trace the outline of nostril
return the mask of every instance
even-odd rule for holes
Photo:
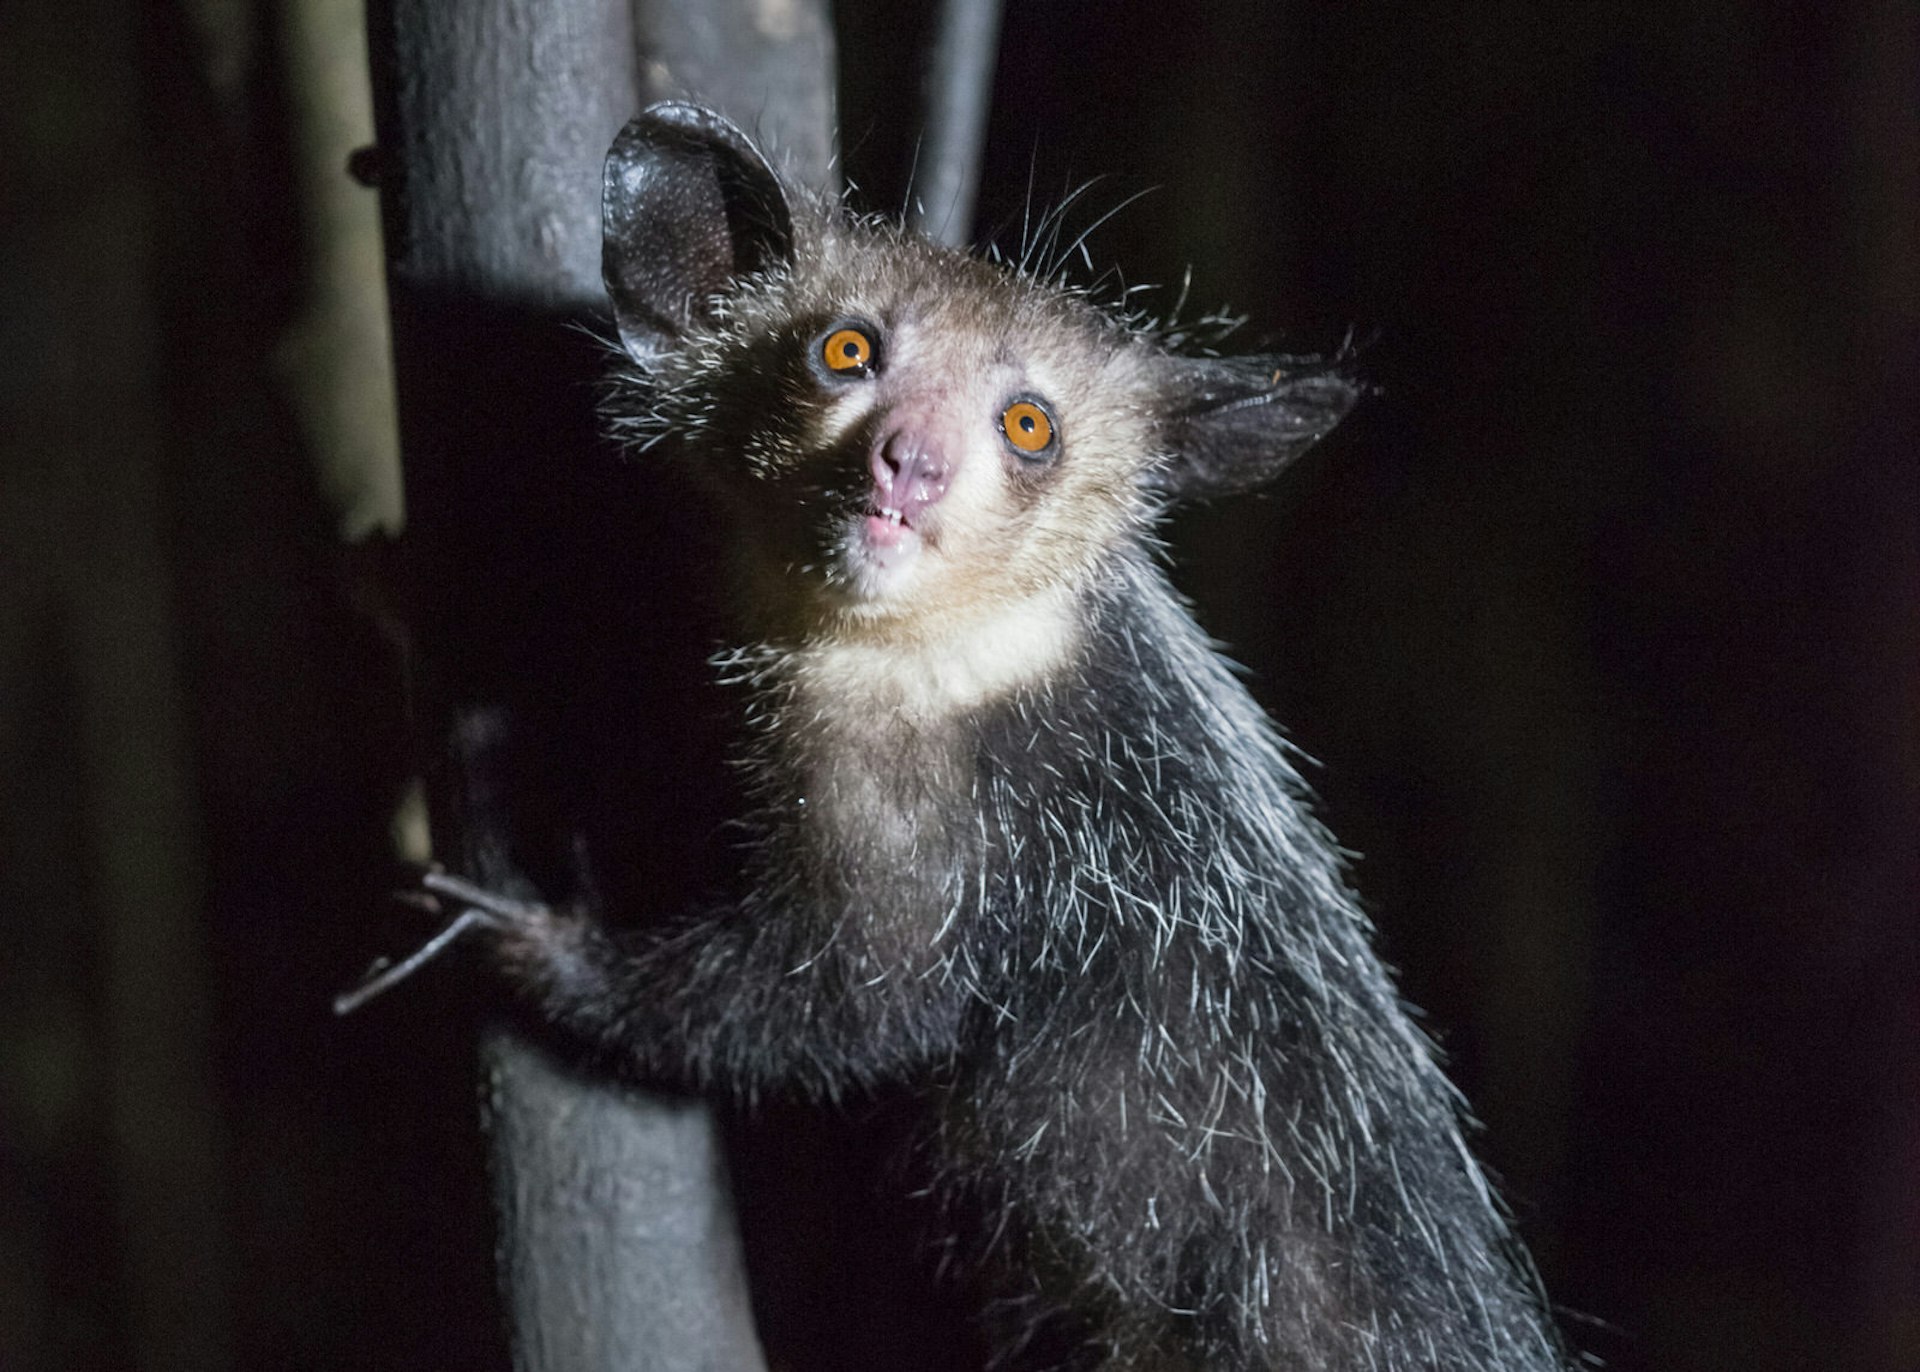
[[[916,494],[935,496],[944,491],[949,473],[947,464],[924,453],[920,454],[910,473]]]
[[[921,444],[916,436],[902,430],[894,430],[875,449],[872,470],[876,479],[887,485],[900,484],[910,478],[921,462]]]

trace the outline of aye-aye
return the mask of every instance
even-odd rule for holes
[[[749,796],[737,890],[650,931],[618,934],[583,912],[507,900],[443,874],[427,882],[482,922],[508,980],[557,1027],[653,1076],[743,1098],[788,1091],[828,1098],[900,1081],[923,1088],[940,1188],[997,1214],[991,1262],[1027,1306],[1071,1310],[1107,1368],[1513,1371],[1566,1365],[1527,1264],[1463,1139],[1458,1102],[1400,1001],[1282,740],[1173,593],[1153,551],[1154,523],[1173,501],[1257,487],[1337,423],[1357,394],[1341,366],[1291,357],[1181,356],[1176,338],[1105,310],[1042,274],[979,260],[847,212],[783,182],[740,131],[709,111],[675,104],[652,107],[623,130],[605,164],[605,272],[624,353],[608,406],[615,432],[703,485],[724,522],[735,642],[717,661],[747,699],[739,754]]]

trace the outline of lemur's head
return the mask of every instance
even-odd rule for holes
[[[623,344],[632,361],[612,408],[635,437],[664,442],[718,492],[742,526],[732,543],[753,598],[807,633],[924,637],[1037,596],[1067,593],[1174,499],[1250,488],[1268,479],[1339,421],[1356,390],[1338,369],[1289,357],[1182,357],[1068,289],[845,212],[783,182],[738,128],[698,106],[662,103],[629,123],[606,161],[604,270]]]

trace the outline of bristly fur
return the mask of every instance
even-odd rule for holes
[[[751,798],[739,891],[665,934],[617,935],[583,913],[501,908],[495,938],[505,971],[556,1024],[647,1072],[744,1097],[790,1090],[831,1098],[885,1082],[920,1082],[932,1106],[927,1148],[942,1194],[985,1202],[1013,1308],[1074,1312],[1105,1368],[1541,1372],[1566,1365],[1531,1275],[1463,1138],[1460,1105],[1395,991],[1286,747],[1171,589],[1150,551],[1152,523],[1189,445],[1221,463],[1247,441],[1244,424],[1265,415],[1282,371],[1234,392],[1235,373],[1170,357],[1162,337],[1019,269],[978,262],[774,184],[744,140],[712,117],[670,106],[632,155],[685,158],[680,138],[716,140],[708,161],[741,160],[776,240],[791,218],[791,250],[698,296],[668,336],[634,352],[607,404],[615,432],[670,455],[716,491],[736,521],[740,638],[718,665],[744,701],[743,771]],[[960,571],[882,614],[847,608],[832,546],[805,533],[844,499],[838,458],[865,452],[866,430],[824,400],[799,359],[819,329],[847,315],[920,321],[913,366],[1012,353],[1060,407],[1070,444],[1057,469],[1002,508],[981,557],[944,549]],[[1027,257],[1056,270],[1057,213],[1030,237]],[[1308,410],[1273,423],[1310,441],[1333,421]]]

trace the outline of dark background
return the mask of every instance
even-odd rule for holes
[[[1909,5],[1156,4],[1020,5],[1006,28],[980,223],[1014,245],[1029,183],[1042,206],[1095,175],[1075,230],[1144,188],[1089,244],[1131,282],[1191,283],[1192,301],[1248,314],[1246,342],[1326,349],[1354,330],[1375,396],[1272,494],[1183,516],[1174,532],[1179,578],[1302,747],[1393,958],[1487,1127],[1482,1139],[1576,1341],[1621,1369],[1920,1370],[1920,482],[1920,18]],[[285,65],[288,4],[0,1],[0,1368],[483,1367],[498,1349],[464,977],[436,968],[397,1010],[335,1022],[326,1005],[384,939],[389,820],[406,779],[401,672],[345,551],[282,360],[315,248],[300,212]],[[902,199],[920,28],[910,10],[866,0],[840,6],[845,162],[869,206]]]

